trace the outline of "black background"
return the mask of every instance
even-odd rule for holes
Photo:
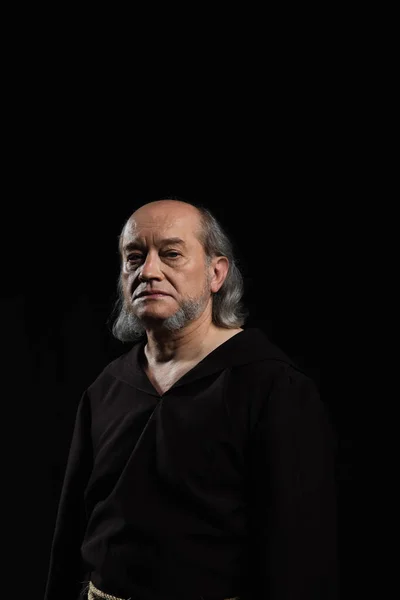
[[[239,129],[211,132],[209,137],[192,128],[177,145],[172,127],[165,136],[151,133],[139,144],[131,126],[125,136],[121,121],[103,126],[100,113],[95,127],[93,115],[79,114],[78,127],[68,111],[47,113],[45,130],[31,113],[10,142],[10,185],[2,221],[3,260],[2,295],[5,407],[13,413],[4,420],[4,438],[12,437],[7,443],[6,466],[11,503],[9,518],[13,525],[10,555],[19,572],[30,578],[30,589],[44,590],[54,525],[77,405],[84,390],[107,363],[127,348],[112,338],[106,323],[114,304],[119,265],[117,239],[126,218],[142,203],[172,195],[208,206],[233,239],[245,278],[245,301],[251,313],[246,325],[260,327],[316,381],[336,427],[339,443],[337,461],[339,516],[339,548],[344,599],[351,573],[351,558],[347,543],[350,527],[350,491],[351,407],[341,398],[331,396],[329,383],[321,384],[322,328],[326,328],[330,309],[326,289],[328,274],[324,267],[324,238],[332,205],[330,183],[323,175],[324,161],[317,141],[311,141],[303,120],[297,121],[298,115],[287,116],[283,107],[266,151],[263,138],[252,125],[238,136]]]

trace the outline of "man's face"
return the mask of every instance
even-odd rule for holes
[[[121,281],[126,310],[132,313],[145,322],[160,322],[172,317],[181,309],[185,310],[189,307],[195,307],[195,311],[203,311],[211,300],[210,281],[204,251],[197,234],[200,226],[199,214],[194,207],[172,201],[161,201],[144,206],[134,213],[125,228],[122,243],[122,264]]]

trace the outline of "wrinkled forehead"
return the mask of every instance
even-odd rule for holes
[[[129,243],[136,241],[148,244],[160,244],[164,239],[175,238],[181,238],[186,244],[199,243],[200,229],[200,220],[199,215],[195,213],[177,214],[166,212],[147,211],[140,213],[138,211],[132,215],[125,225],[121,238],[121,243],[122,247]]]

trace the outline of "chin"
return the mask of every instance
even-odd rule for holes
[[[136,311],[133,311],[136,316],[140,319],[151,319],[164,320],[169,318],[174,315],[171,311],[167,311],[158,309],[151,308],[153,309],[148,309]]]
[[[186,326],[190,321],[188,317],[182,309],[180,309],[174,313],[170,314],[142,314],[138,317],[146,327],[153,328],[162,329],[168,331],[176,331],[180,330]]]

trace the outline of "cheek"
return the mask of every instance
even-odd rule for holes
[[[204,271],[200,270],[195,272],[183,279],[180,283],[180,289],[192,295],[197,295],[203,292],[205,287],[207,286],[207,282],[204,275]]]
[[[122,276],[122,282],[121,280],[122,286],[123,297],[128,298],[131,296],[132,283],[132,279],[133,279],[131,274],[123,273]]]

